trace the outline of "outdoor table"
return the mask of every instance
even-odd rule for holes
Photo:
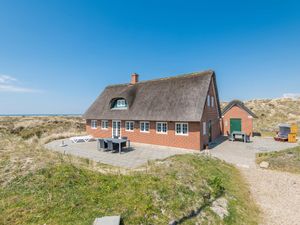
[[[128,140],[128,143],[130,143],[129,140],[123,139],[109,138],[104,138],[105,143],[106,142],[108,141],[112,141],[112,142],[119,145],[119,153],[121,153],[122,147],[122,143],[126,143]]]
[[[243,140],[243,142],[246,142],[246,133],[241,131],[233,131],[231,134],[232,141],[233,140],[235,140],[235,136],[238,135],[238,136],[242,136]]]

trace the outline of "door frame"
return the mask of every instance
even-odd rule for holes
[[[112,139],[114,136],[114,124],[113,126],[114,122],[117,122],[118,123],[119,121],[120,125],[120,130],[119,137],[121,137],[121,131],[122,125],[121,124],[121,120],[112,120]]]

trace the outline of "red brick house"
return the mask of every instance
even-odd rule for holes
[[[86,129],[88,133],[95,137],[99,137],[126,136],[133,142],[161,145],[200,150],[204,148],[208,143],[214,141],[221,133],[220,123],[221,113],[216,78],[214,71],[207,71],[153,80],[138,82],[138,74],[132,74],[131,83],[107,86],[101,94],[89,108],[83,116],[86,120]]]
[[[244,105],[244,103],[238,100],[233,100],[223,109],[222,116],[222,126],[223,134],[226,136],[234,131],[242,131],[249,135],[253,134],[253,118],[257,118],[257,116],[248,108]]]

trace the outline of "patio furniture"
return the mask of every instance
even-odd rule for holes
[[[111,145],[116,144],[117,144],[119,148],[118,149],[120,154],[122,150],[122,143],[126,143],[127,141],[128,140],[121,139],[109,138],[105,138],[104,140],[108,145],[108,142],[110,142],[113,144]],[[111,147],[112,149],[110,150],[113,150],[113,146]]]
[[[246,133],[241,131],[233,131],[231,134],[233,140],[234,142],[236,140],[236,136],[238,136],[242,137],[243,142],[246,142]]]
[[[90,135],[87,136],[81,136],[71,137],[70,140],[74,143],[76,143],[80,141],[88,142],[94,138]]]
[[[110,140],[106,140],[107,145],[107,149],[112,151],[113,150],[114,150],[113,146],[113,142]]]
[[[233,138],[231,134],[227,131],[227,134],[229,141],[233,141]]]
[[[98,150],[102,149],[106,149],[107,148],[107,144],[105,143],[104,139],[98,139],[97,142],[97,148]]]
[[[122,148],[126,147],[128,141],[129,144],[128,137],[124,136],[123,136],[120,138],[127,141],[122,143]]]
[[[246,135],[246,142],[249,143],[250,142],[250,138],[252,134],[251,132],[249,135]]]

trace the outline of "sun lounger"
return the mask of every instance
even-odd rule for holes
[[[70,140],[74,143],[76,143],[80,141],[88,142],[94,138],[90,135],[87,136],[83,136],[71,137]]]

